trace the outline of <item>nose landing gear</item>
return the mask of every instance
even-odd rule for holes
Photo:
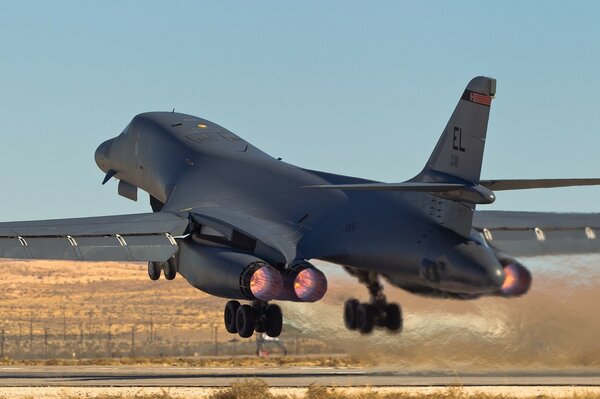
[[[262,301],[253,301],[251,305],[246,304],[242,305],[237,301],[234,300],[227,302],[224,312],[224,319],[226,330],[230,333],[237,333],[243,338],[248,338],[252,336],[255,331],[259,333],[265,333],[270,337],[277,337],[281,334],[283,321],[281,308],[277,305]]]
[[[368,287],[370,295],[370,299],[369,303],[361,303],[355,299],[350,299],[345,302],[344,307],[344,322],[347,329],[352,330],[357,330],[363,334],[371,333],[375,327],[385,328],[392,332],[400,332],[402,328],[403,322],[401,309],[399,305],[395,303],[388,303],[383,291],[383,287],[379,281],[379,277],[376,273],[361,271],[350,269],[349,272],[358,278],[360,282]]]

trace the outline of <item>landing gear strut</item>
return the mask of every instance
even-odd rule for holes
[[[281,308],[277,305],[262,301],[253,301],[251,305],[245,304],[241,304],[237,301],[233,300],[228,302],[225,307],[224,316],[225,328],[230,333],[237,333],[243,338],[248,338],[252,336],[255,331],[259,333],[265,333],[270,337],[276,337],[281,334],[283,321]]]
[[[344,307],[344,322],[347,329],[352,330],[357,330],[363,334],[367,334],[373,331],[375,327],[385,328],[392,332],[397,332],[401,331],[403,322],[401,309],[399,305],[395,303],[388,303],[383,291],[383,287],[379,281],[379,277],[377,273],[355,270],[357,269],[347,269],[350,273],[358,278],[361,283],[367,286],[370,294],[370,299],[369,303],[361,303],[355,299],[350,299],[345,302]]]

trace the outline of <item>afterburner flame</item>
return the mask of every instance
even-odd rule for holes
[[[281,292],[283,285],[282,277],[279,271],[268,265],[264,265],[253,272],[253,273],[250,279],[250,291],[255,298],[260,300],[267,301],[274,299]]]
[[[324,274],[315,268],[305,268],[298,273],[294,280],[294,291],[299,300],[306,302],[314,302],[320,300],[325,294],[327,290],[327,281]]]
[[[520,296],[528,292],[531,285],[532,279],[530,272],[523,266],[519,264],[510,262],[506,264],[503,269],[505,274],[505,279],[500,291],[501,295],[506,296]]]
[[[510,267],[513,265],[506,265],[508,266],[504,267],[505,279],[503,284],[501,288],[502,291],[506,291],[509,290],[515,286],[515,285],[518,281],[516,272],[513,267]]]

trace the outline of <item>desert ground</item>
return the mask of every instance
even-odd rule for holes
[[[443,371],[454,370],[458,372],[539,370],[600,371],[599,317],[600,255],[583,256],[540,257],[521,260],[533,271],[534,280],[531,292],[521,298],[511,299],[492,297],[469,301],[448,300],[419,297],[393,287],[386,287],[388,299],[402,303],[405,322],[401,335],[378,331],[366,337],[344,329],[342,318],[342,303],[350,296],[367,299],[367,291],[336,266],[315,262],[328,275],[329,289],[324,299],[314,304],[282,303],[285,322],[282,340],[291,354],[346,354],[363,362],[410,371]],[[144,357],[190,357],[254,355],[256,347],[253,339],[244,340],[226,333],[222,325],[222,309],[226,300],[213,297],[195,289],[179,276],[174,281],[149,281],[145,264],[2,260],[0,264],[6,272],[0,276],[0,327],[4,334],[2,342],[3,357],[10,359],[70,359]],[[274,346],[272,354],[281,352]]]
[[[485,298],[468,302],[418,297],[392,287],[385,287],[390,300],[401,302],[405,318],[404,329],[400,335],[377,331],[367,337],[344,330],[340,306],[350,296],[366,299],[366,291],[336,266],[315,262],[328,275],[329,291],[323,300],[315,304],[283,303],[285,322],[282,340],[293,356],[281,357],[277,348],[260,361],[266,368],[326,365],[329,367],[381,367],[409,373],[505,373],[508,377],[525,373],[560,375],[565,373],[600,374],[600,256],[539,257],[521,260],[533,271],[534,282],[530,293],[519,299]],[[245,367],[258,364],[250,360],[256,351],[254,339],[242,340],[225,332],[221,321],[225,299],[214,298],[193,288],[179,276],[173,282],[162,279],[154,282],[147,278],[146,265],[137,263],[76,263],[59,261],[0,261],[6,273],[0,276],[0,347],[3,366],[70,364],[155,364],[170,367]],[[0,388],[0,397],[98,397],[129,398],[236,397],[211,389],[174,387],[162,392],[158,388],[120,388],[113,391],[99,388]],[[393,395],[416,395],[415,397],[600,397],[597,387],[464,387],[459,392],[421,388],[394,389]],[[310,398],[368,397],[406,397],[406,396],[385,396],[393,394],[380,387],[368,392],[356,390],[306,394]],[[274,395],[305,397],[301,388],[269,391]]]
[[[2,357],[14,359],[49,359],[125,357],[150,357],[250,354],[256,353],[254,340],[242,340],[226,333],[222,325],[222,310],[226,300],[207,295],[195,289],[179,276],[173,281],[164,280],[152,281],[147,278],[146,264],[132,263],[84,263],[57,261],[29,261],[1,260],[0,267],[9,272],[0,276],[0,336]],[[325,344],[308,338],[293,336],[287,332],[295,350],[313,352],[321,350]]]

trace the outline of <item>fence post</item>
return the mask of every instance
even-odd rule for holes
[[[215,324],[214,329],[214,355],[217,356],[218,356],[218,328]]]
[[[19,315],[19,346],[20,348],[22,337],[22,313],[20,310]]]
[[[79,325],[80,332],[79,337],[80,345],[83,349],[83,341],[84,337],[83,326],[83,322],[80,322]]]
[[[33,349],[33,313],[30,313],[29,335],[29,347],[30,353]]]
[[[44,353],[45,359],[48,359],[48,334],[49,328],[45,327],[44,330]]]
[[[66,306],[63,305],[61,308],[62,309],[63,321],[63,339],[65,342],[67,338],[66,323]]]
[[[112,357],[112,346],[111,348],[112,342],[112,337],[111,333],[112,321],[111,317],[109,315],[108,328],[108,333],[107,337],[108,339],[108,343],[107,350],[109,359],[110,358]]]
[[[131,328],[131,357],[135,357],[135,323]]]

